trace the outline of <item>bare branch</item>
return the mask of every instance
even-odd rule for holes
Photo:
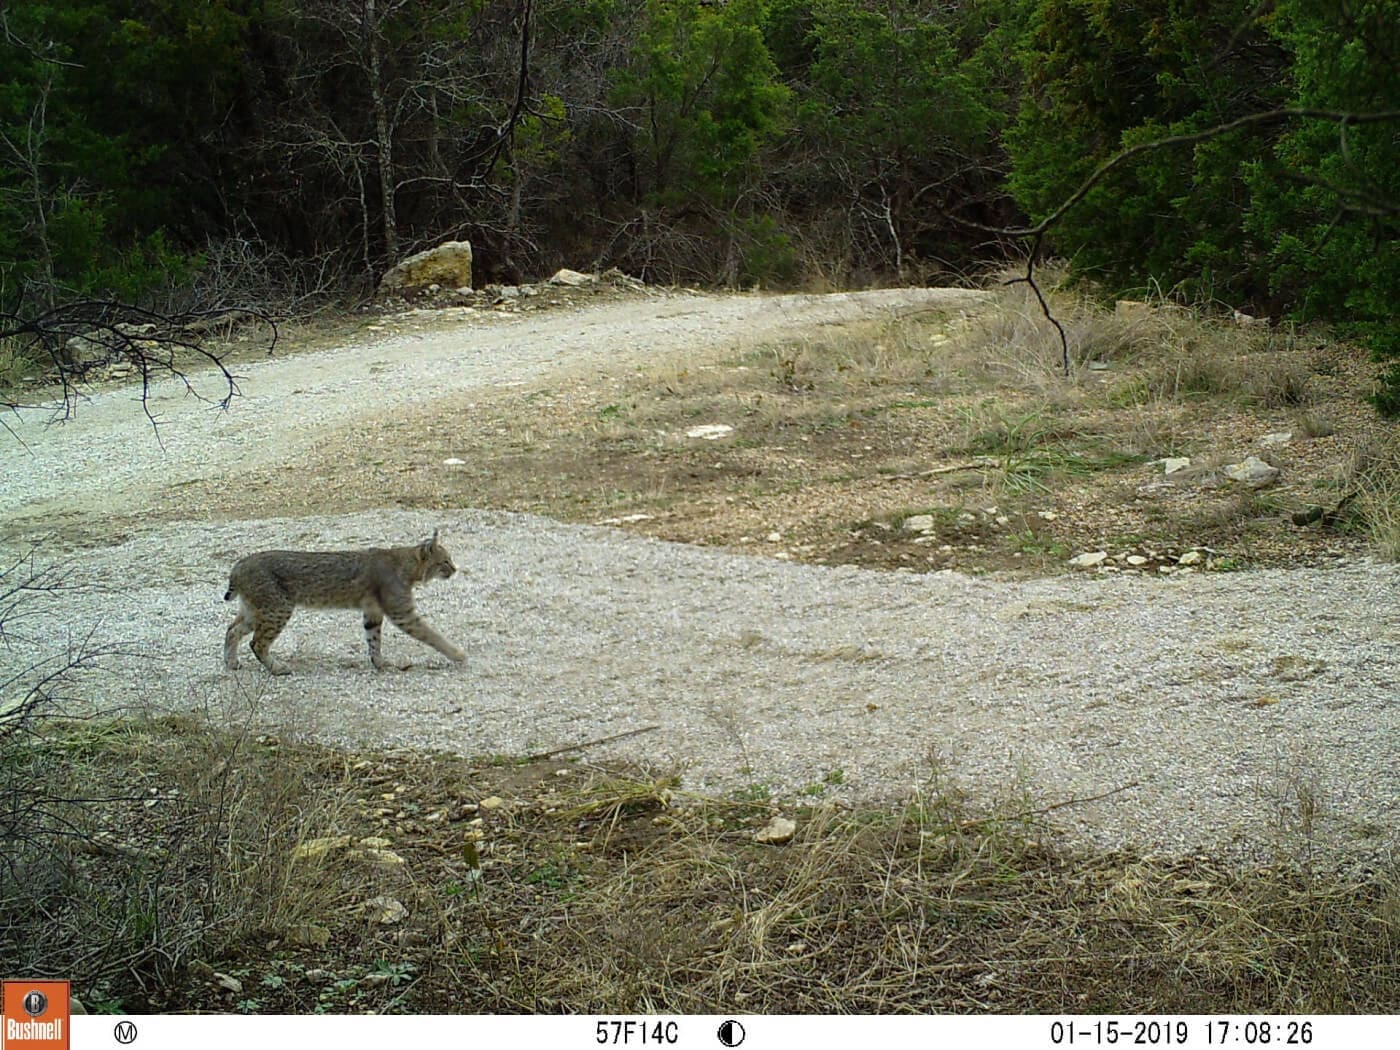
[[[31,318],[0,312],[0,340],[16,340],[24,354],[37,362],[49,362],[62,390],[62,420],[73,416],[82,386],[89,381],[95,369],[113,362],[126,362],[138,372],[142,386],[140,405],[159,439],[159,421],[149,408],[153,382],[165,378],[178,379],[187,394],[225,410],[239,393],[237,379],[220,353],[205,346],[202,339],[213,321],[231,316],[232,310],[209,310],[164,314],[113,301],[85,299],[46,310]],[[195,385],[186,359],[215,367],[223,394],[208,396]],[[255,309],[237,310],[238,317],[257,318],[270,328],[268,352],[275,350],[279,330],[271,317]],[[36,406],[0,397],[0,408],[15,409]]]

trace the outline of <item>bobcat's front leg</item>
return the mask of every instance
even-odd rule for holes
[[[363,622],[369,656],[373,667],[377,670],[383,670],[384,665],[381,653],[381,646],[383,613],[376,610],[365,609]]]

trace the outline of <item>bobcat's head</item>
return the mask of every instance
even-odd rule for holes
[[[449,579],[457,570],[449,554],[438,542],[438,531],[435,529],[433,536],[419,545],[418,549],[419,567],[418,577],[422,580],[428,580],[436,578]]]

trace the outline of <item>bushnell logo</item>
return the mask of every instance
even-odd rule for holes
[[[4,981],[3,986],[3,1025],[0,1029],[0,1044],[6,1050],[69,1050],[70,989],[67,981]]]

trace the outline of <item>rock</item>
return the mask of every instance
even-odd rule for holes
[[[408,910],[402,902],[394,898],[383,896],[378,896],[366,902],[363,907],[370,922],[383,925],[391,925],[402,921],[408,914]]]
[[[390,850],[381,848],[352,850],[347,854],[348,858],[366,863],[372,866],[388,869],[395,869],[403,866],[407,863],[404,858]]]
[[[903,521],[902,527],[904,531],[922,533],[931,532],[935,526],[932,514],[911,515]]]
[[[1197,565],[1204,561],[1204,554],[1198,550],[1192,550],[1184,553],[1177,558],[1178,565],[1186,566]]]
[[[465,465],[465,460],[455,457],[450,457],[442,461],[442,464],[446,466],[458,466]]]
[[[562,268],[548,279],[549,284],[571,287],[577,287],[589,284],[596,283],[598,279],[596,275],[586,274],[566,268]]]
[[[707,440],[714,440],[725,436],[733,432],[733,427],[726,424],[707,424],[693,427],[685,431],[686,437]]]
[[[796,831],[796,823],[790,819],[775,815],[766,826],[754,834],[756,843],[777,845],[784,844],[792,840]]]
[[[468,241],[450,241],[404,259],[385,274],[380,283],[379,290],[380,295],[409,294],[425,291],[432,285],[460,288],[471,286],[472,249]]]
[[[1278,478],[1280,473],[1279,469],[1254,456],[1249,456],[1243,461],[1225,466],[1222,471],[1225,477],[1254,489],[1265,487],[1275,482]]]
[[[1287,444],[1292,440],[1293,436],[1292,432],[1273,432],[1262,436],[1259,440],[1259,444],[1268,447],[1274,447]]]
[[[390,840],[381,836],[364,837],[358,841],[357,845],[362,848],[367,849],[388,849],[393,844]]]
[[[643,281],[625,273],[614,267],[606,271],[601,275],[601,279],[609,282],[615,285],[635,289],[643,289],[645,285]]]
[[[241,981],[234,977],[223,973],[215,972],[213,975],[215,981],[219,986],[236,995],[242,994],[243,988]]]
[[[331,934],[329,928],[311,923],[304,923],[292,927],[286,931],[286,940],[291,944],[300,946],[321,947],[325,946],[329,941]]]
[[[498,809],[504,805],[504,800],[497,796],[491,796],[481,800],[478,804],[480,809],[489,810]]]
[[[1093,568],[1102,565],[1108,558],[1107,552],[1100,551],[1082,553],[1070,559],[1069,564],[1076,568]]]
[[[1147,564],[1149,559],[1141,555],[1134,554],[1129,556],[1125,559],[1128,565],[1136,567]]]
[[[351,841],[350,835],[325,837],[309,840],[298,845],[291,851],[291,859],[295,861],[325,857],[329,853],[348,847]]]
[[[331,971],[323,968],[314,968],[306,970],[303,976],[306,981],[310,983],[319,985],[329,983],[333,977]]]
[[[1269,318],[1265,317],[1261,318],[1252,316],[1237,310],[1232,311],[1232,317],[1235,323],[1242,327],[1268,327],[1271,323]]]
[[[1166,457],[1159,461],[1164,469],[1164,474],[1169,475],[1189,467],[1192,460],[1188,457]]]
[[[1088,361],[1088,367],[1090,371],[1097,372],[1108,371],[1110,367],[1109,363],[1101,360],[1095,360]]]
[[[59,355],[64,365],[82,370],[95,364],[108,360],[112,353],[111,344],[120,340],[101,330],[94,330],[86,334],[74,336],[66,341]]]

